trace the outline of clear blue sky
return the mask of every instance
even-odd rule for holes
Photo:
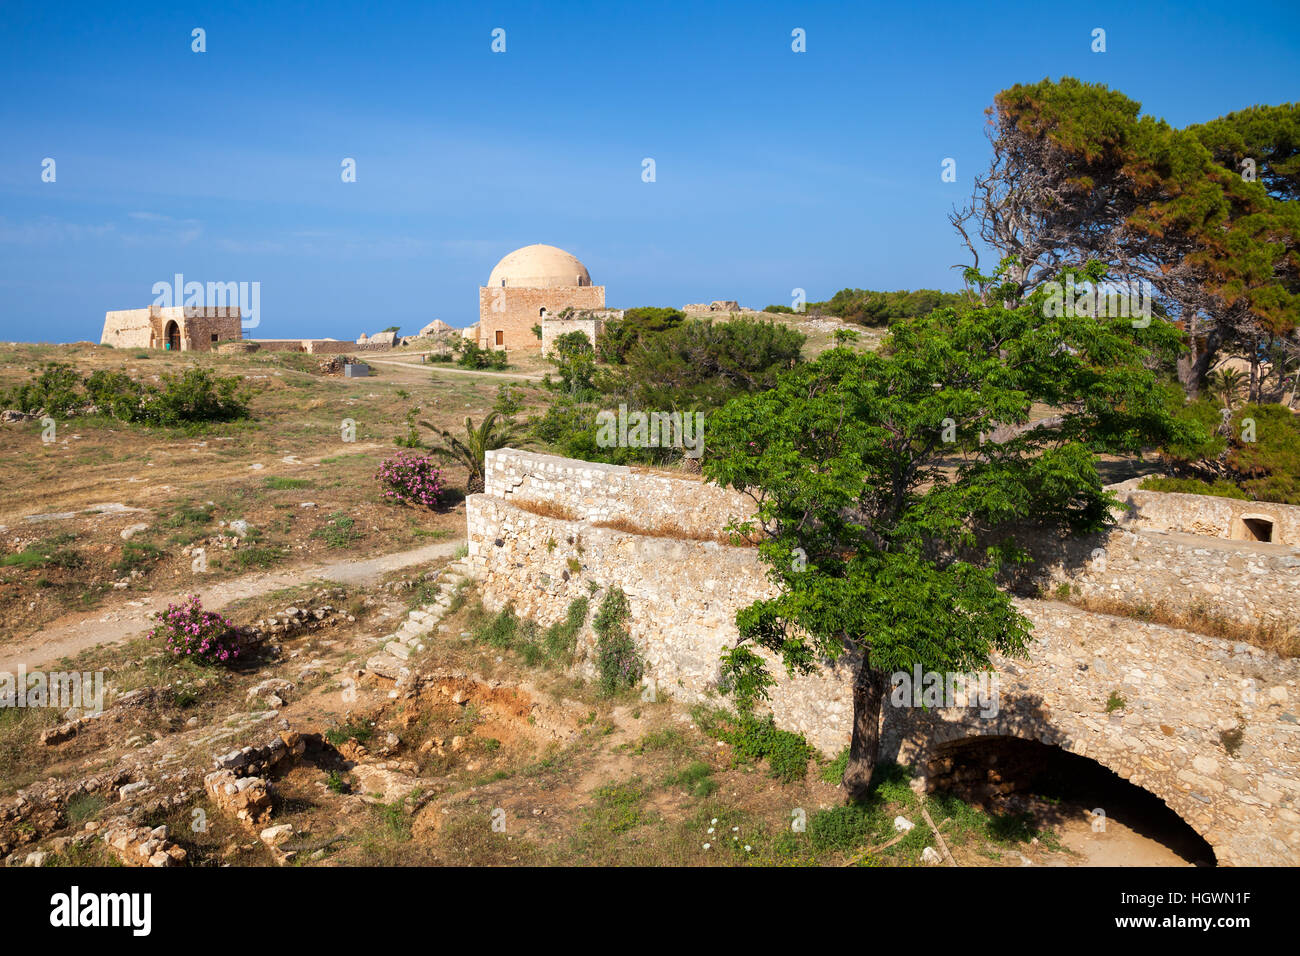
[[[153,284],[183,272],[188,280],[261,282],[262,321],[253,337],[353,336],[396,324],[409,333],[437,317],[463,327],[476,319],[477,289],[500,256],[534,241],[559,245],[583,259],[613,308],[735,298],[752,307],[787,301],[794,286],[821,300],[842,287],[956,289],[962,252],[944,215],[988,161],[983,112],[1000,88],[1066,74],[1108,84],[1179,127],[1254,104],[1293,101],[1300,92],[1300,3],[997,3],[814,4],[657,2],[632,4],[239,3],[28,3],[3,0],[0,26],[0,340],[98,340],[105,310],[147,306]],[[957,184],[940,182],[942,158],[957,159]],[[358,182],[340,182],[342,158],[356,158]],[[1107,30],[1107,53],[1090,52],[1092,28]],[[807,53],[791,52],[791,29],[807,31]],[[194,27],[206,29],[207,53],[190,52]],[[491,30],[506,29],[506,53],[491,53]],[[43,158],[56,159],[57,182],[40,181]],[[640,180],[644,157],[657,161],[657,182]]]

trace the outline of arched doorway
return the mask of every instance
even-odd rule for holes
[[[165,348],[178,352],[181,348],[181,339],[179,327],[175,320],[169,320],[166,325],[165,330]]]
[[[1217,863],[1212,846],[1158,796],[1130,782],[1094,760],[1037,741],[1008,736],[974,736],[953,741],[936,747],[929,762],[929,781],[935,789],[948,790],[989,811],[1010,816],[1029,814],[1040,828],[1053,830],[1064,848],[1082,865],[1213,866]]]

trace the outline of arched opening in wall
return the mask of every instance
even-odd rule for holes
[[[175,320],[169,320],[165,328],[165,334],[166,348],[175,351],[181,350],[181,340],[179,326]]]
[[[1028,814],[1039,829],[1052,831],[1065,854],[1065,862],[1084,866],[1215,866],[1217,861],[1212,846],[1158,796],[1124,779],[1097,762],[1050,745],[1012,736],[969,737],[938,746],[929,763],[930,782],[936,789],[947,790],[1007,820]]]

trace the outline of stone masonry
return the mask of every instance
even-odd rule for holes
[[[1012,736],[1041,741],[1089,758],[1160,797],[1211,844],[1221,865],[1300,864],[1300,665],[1271,652],[1129,618],[1096,614],[1051,601],[1017,600],[1035,631],[1027,659],[994,661],[1000,686],[996,715],[974,708],[885,707],[882,755],[912,764],[927,776],[942,745],[966,738]],[[709,541],[729,518],[748,513],[748,498],[692,479],[501,449],[488,455],[486,492],[467,498],[469,563],[492,610],[512,601],[519,613],[546,625],[562,618],[572,600],[618,586],[629,596],[632,632],[659,692],[688,701],[716,698],[719,653],[736,640],[735,611],[772,590],[754,549]],[[1294,574],[1267,545],[1221,540],[1202,548],[1122,529],[1108,541],[1106,567],[1132,581],[1137,573],[1119,553],[1155,557],[1166,564],[1141,578],[1200,576],[1225,586],[1219,597],[1248,608],[1247,588],[1280,571]],[[808,677],[788,677],[777,662],[770,708],[780,725],[803,733],[827,754],[841,750],[850,736],[852,664],[844,661]],[[1268,590],[1267,602],[1295,620],[1300,588]],[[1095,568],[1076,572],[1076,578],[1113,573]],[[589,629],[582,637],[588,652],[595,640]],[[1157,500],[1154,512],[1177,507]],[[1241,557],[1241,569],[1228,567],[1234,556]]]

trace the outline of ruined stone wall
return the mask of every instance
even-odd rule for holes
[[[541,321],[542,330],[541,347],[543,355],[549,355],[556,339],[560,336],[577,331],[583,333],[594,346],[604,326],[603,319],[592,317],[570,317],[562,319],[551,315]]]
[[[543,355],[549,355],[556,339],[563,335],[577,331],[583,332],[594,347],[598,338],[607,322],[621,320],[624,314],[623,310],[602,310],[593,312],[578,312],[564,318],[549,313],[541,322],[542,330],[541,346]]]
[[[577,520],[593,523],[609,523],[689,537],[727,538],[721,531],[730,519],[742,520],[754,514],[754,502],[745,495],[689,475],[673,476],[624,466],[594,463],[507,448],[488,452],[485,459],[485,493],[525,508],[543,506],[563,508]]]
[[[578,310],[600,310],[605,308],[605,286],[563,286],[554,288],[494,287],[480,287],[480,299],[477,341],[480,347],[528,350],[541,348],[542,344],[533,332],[531,327],[541,323],[541,310],[556,314],[566,308]],[[499,329],[503,334],[503,343],[499,347],[496,343],[496,333]]]
[[[299,339],[280,340],[258,339],[253,341],[263,349],[275,351],[302,352],[312,354],[326,354],[330,355],[392,351],[392,346],[384,343],[357,343],[333,340]]]
[[[1264,517],[1273,523],[1273,543],[1300,546],[1300,506],[1248,501],[1214,496],[1133,490],[1119,494],[1128,509],[1121,519],[1121,526],[1135,529],[1163,531],[1237,539],[1245,538],[1243,518]]]
[[[1276,629],[1279,633],[1300,631],[1300,548],[1158,531],[1128,530],[1122,527],[1097,535],[1076,538],[1045,547],[1031,540],[1027,545],[1042,558],[1038,570],[1039,584],[1047,596],[1098,601],[1127,607],[1134,614],[1147,614],[1157,609],[1182,613],[1203,620],[1222,618],[1246,627],[1259,624]]]
[[[328,354],[332,355],[360,353],[373,353],[391,351],[392,346],[385,343],[354,343],[339,341],[313,340],[306,340],[305,344],[307,352],[314,354]]]
[[[1221,864],[1300,864],[1300,736],[1297,700],[1300,665],[1266,650],[1127,618],[1095,614],[1054,602],[1018,599],[1017,606],[1033,623],[1034,641],[1027,659],[994,659],[1000,685],[996,714],[967,708],[885,707],[882,754],[927,770],[937,747],[950,741],[979,736],[1015,736],[1047,743],[1092,759],[1161,798],[1211,843]],[[495,610],[512,601],[518,612],[546,626],[563,618],[574,598],[589,597],[594,605],[614,585],[629,595],[631,631],[659,693],[695,702],[716,693],[720,652],[736,640],[736,610],[772,592],[755,549],[636,532],[668,518],[703,532],[712,509],[741,506],[748,499],[692,481],[504,449],[489,456],[486,493],[467,498],[469,561],[482,583],[485,605]],[[780,725],[801,732],[828,755],[837,752],[851,736],[851,663],[844,662],[807,677],[791,678],[777,665],[770,707]],[[1130,582],[1136,573],[1123,555],[1174,562],[1185,558],[1152,535],[1117,532],[1130,538],[1111,542],[1106,571]],[[1214,562],[1226,564],[1235,552],[1205,548],[1194,573],[1219,584],[1229,580]],[[588,626],[580,638],[589,674],[594,638]],[[612,517],[624,519],[617,528],[596,526]],[[1244,570],[1263,557],[1242,558]]]
[[[595,607],[611,587],[620,587],[629,598],[632,634],[642,653],[657,692],[692,703],[703,700],[716,689],[720,653],[736,640],[735,610],[772,591],[754,550],[704,542],[645,536],[534,514],[488,493],[467,498],[469,560],[481,582],[485,605],[495,611],[512,601],[518,613],[546,626],[564,618],[572,600],[587,597]],[[843,667],[807,677],[782,679],[772,693],[770,708],[782,726],[801,732],[825,751],[833,754],[847,742],[851,716],[850,669]],[[580,670],[593,676],[594,637],[588,625],[580,636],[580,648],[586,652]],[[772,673],[783,672],[779,664],[773,661]],[[600,588],[593,596],[589,581]]]

